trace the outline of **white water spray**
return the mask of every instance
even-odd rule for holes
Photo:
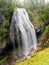
[[[14,42],[15,38],[14,33],[15,35],[14,30],[15,29],[17,36],[18,42],[19,52],[17,53],[27,56],[30,52],[32,48],[33,50],[34,51],[37,45],[37,43],[35,31],[34,27],[31,22],[30,23],[29,17],[25,9],[23,8],[15,8],[14,12],[11,23],[10,28],[10,39],[11,39],[13,43],[13,47],[15,50],[15,40]],[[19,30],[21,34],[22,47],[21,45],[19,37]],[[16,49],[16,51],[17,51],[17,50]]]

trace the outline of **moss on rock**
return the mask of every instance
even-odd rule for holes
[[[24,61],[19,63],[14,64],[17,65],[49,65],[49,48],[46,48],[45,50],[38,52],[35,56]]]

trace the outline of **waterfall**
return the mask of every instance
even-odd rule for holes
[[[10,39],[11,39],[13,43],[13,47],[15,50],[15,37],[17,37],[18,45],[18,50],[19,48],[18,54],[21,55],[27,56],[30,52],[32,48],[33,52],[36,48],[37,44],[36,35],[34,27],[29,19],[28,13],[27,13],[26,9],[22,8],[16,8],[15,7],[14,12],[11,23],[10,28]],[[21,44],[20,41],[20,37],[21,39]],[[20,35],[20,33],[21,33],[21,34]],[[16,34],[16,35],[15,36],[15,34]],[[16,42],[16,44],[17,44],[17,43]],[[16,49],[16,51],[17,51],[17,50]]]

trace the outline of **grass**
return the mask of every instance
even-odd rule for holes
[[[49,65],[49,48],[47,48],[37,53],[34,57],[27,59],[26,60],[15,64],[16,65]]]
[[[5,58],[0,61],[0,65],[1,65],[5,62],[6,58]]]

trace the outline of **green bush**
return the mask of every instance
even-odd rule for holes
[[[49,32],[49,25],[45,27],[45,32]]]
[[[0,42],[4,40],[3,39],[7,38],[6,37],[7,29],[0,29]]]
[[[33,12],[32,12],[29,10],[28,9],[28,14],[31,21],[32,23],[34,19]]]
[[[11,16],[12,14],[13,16],[14,7],[15,9],[14,5],[11,4],[11,5],[4,8],[3,11],[6,17],[6,19],[10,20]]]
[[[45,5],[44,7],[39,9],[38,14],[39,12],[39,21],[43,21],[43,22],[48,20],[49,18],[49,5]]]
[[[10,20],[11,16],[13,15],[13,12],[15,7],[18,7],[18,5],[17,4],[14,4],[12,3],[12,0],[9,1],[9,0],[6,1],[6,0],[0,0],[0,8],[2,10],[6,17],[6,19]],[[2,5],[2,4],[4,4]],[[3,6],[3,5],[5,5]]]
[[[6,20],[4,23],[4,28],[9,28],[9,20]]]
[[[0,29],[0,36],[4,35],[7,31],[6,29]]]
[[[39,21],[46,21],[47,17],[47,15],[45,14],[39,14]]]
[[[4,14],[6,18],[6,20],[4,21],[3,26],[5,27],[3,29],[0,29],[0,41],[3,41],[3,39],[5,39],[8,34],[8,30],[9,30],[10,22],[11,22],[11,18],[12,18],[13,12],[15,7],[18,7],[18,5],[17,4],[14,4],[12,3],[12,0],[9,1],[9,0],[0,0],[0,9]],[[7,2],[8,1],[8,2]]]
[[[3,24],[4,28],[2,29],[0,29],[0,41],[1,41],[6,38],[9,27],[9,20],[5,20],[5,22]]]

